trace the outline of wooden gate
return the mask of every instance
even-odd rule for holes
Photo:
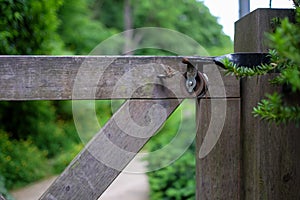
[[[71,163],[43,195],[40,199],[97,199],[109,186],[120,173],[178,106],[186,98],[197,98],[195,93],[189,93],[185,87],[187,66],[181,62],[183,57],[138,56],[15,56],[0,56],[0,100],[5,101],[28,100],[48,100],[127,99],[123,105],[75,158]],[[196,66],[198,71],[207,74],[209,90],[204,99],[197,102],[201,105],[197,115],[200,120],[198,138],[204,137],[210,116],[213,111],[207,105],[222,101],[226,103],[227,111],[224,115],[226,119],[225,126],[222,137],[232,137],[238,130],[238,123],[235,116],[239,114],[239,83],[234,77],[224,76],[223,70],[214,63],[211,57],[188,57],[189,61]],[[159,108],[165,110],[167,117],[155,116],[155,122],[147,133],[138,133],[147,137],[135,137],[125,134],[115,121],[116,119],[127,122],[128,116],[123,114],[130,110],[131,119],[138,120],[140,124],[147,123],[145,120],[149,110],[154,105],[159,105]],[[111,143],[117,145],[120,149],[132,153],[126,154],[116,151],[107,151],[104,147]],[[230,159],[238,162],[233,155],[235,151],[224,155],[224,159]],[[109,160],[109,162],[117,164],[117,168],[108,166],[101,159]],[[236,176],[231,176],[228,184],[234,184]],[[128,124],[127,130],[135,129]],[[200,168],[199,175],[205,177]],[[127,77],[120,82],[123,76]],[[228,172],[230,176],[234,172]]]
[[[203,97],[198,99],[195,93],[189,93],[186,88],[186,78],[187,66],[182,63],[182,57],[140,56],[70,56],[66,57],[46,56],[0,56],[0,100],[6,101],[27,100],[46,100],[125,99],[125,103],[85,147],[43,195],[40,199],[86,199],[91,200],[96,199],[105,191],[118,175],[184,99],[191,98],[196,99],[197,109],[196,116],[197,120],[196,151],[196,199],[299,199],[300,195],[299,157],[300,147],[297,143],[300,139],[299,128],[294,125],[280,127],[262,122],[252,116],[251,111],[258,101],[263,97],[264,93],[273,91],[267,84],[269,75],[252,79],[245,79],[240,82],[233,77],[224,75],[224,71],[214,63],[212,57],[188,57],[189,61],[197,67],[198,72],[205,73],[208,79],[208,93]],[[252,52],[266,52],[262,35],[271,28],[270,20],[275,16],[283,17],[292,15],[291,10],[276,10],[259,9],[244,17],[236,23],[235,51]],[[137,121],[142,125],[150,123],[147,117],[149,109],[157,104],[159,109],[164,109],[166,115],[162,116],[154,113],[155,122],[148,131],[135,133],[136,137],[125,134],[115,121],[118,120],[127,122],[129,113],[131,118]],[[120,149],[130,153],[126,154],[116,151],[106,151],[105,146],[109,147],[111,143],[116,144]],[[101,159],[117,164],[117,168],[106,165]],[[135,130],[129,122],[126,130]]]

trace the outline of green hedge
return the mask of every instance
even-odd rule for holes
[[[182,157],[169,166],[160,170],[148,173],[151,192],[150,190],[150,196],[151,200],[163,199],[166,200],[179,200],[188,199],[190,200],[195,199],[195,164],[194,153],[188,150]]]
[[[40,150],[32,144],[30,140],[24,141],[9,140],[8,134],[0,131],[0,174],[5,180],[5,186],[9,189],[21,186],[39,179],[46,176],[49,172],[49,167],[46,158],[46,153]]]
[[[166,200],[182,200],[186,199],[190,200],[195,199],[195,144],[193,142],[180,158],[168,166],[155,171],[149,172],[148,175],[150,186],[150,199],[153,200],[161,199]],[[195,113],[194,102],[189,102],[183,107],[181,107],[175,111],[158,134],[153,137],[145,147],[149,153],[160,149],[166,146],[176,136],[180,144],[175,145],[175,148],[167,152],[162,152],[155,156],[148,156],[147,160],[149,169],[153,169],[160,164],[165,162],[165,160],[171,157],[175,154],[182,151],[179,146],[190,140],[188,135],[195,134]],[[177,134],[179,126],[182,129],[181,136]],[[185,113],[182,112],[184,108]]]

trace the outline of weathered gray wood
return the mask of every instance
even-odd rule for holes
[[[160,127],[181,102],[181,100],[131,100],[126,102],[101,130],[72,162],[55,182],[50,187],[43,195],[40,199],[43,200],[65,199],[72,200],[79,200],[86,199],[91,200],[96,199],[100,196],[119,174],[126,165],[133,159],[136,154],[144,145],[148,140]]]
[[[224,199],[236,200],[241,199],[241,189],[240,158],[241,154],[240,133],[240,98],[229,99],[199,99],[197,107],[197,119],[198,129],[196,139],[196,200],[209,199],[210,200],[220,199]],[[212,149],[208,146],[215,143],[215,139],[217,142]],[[225,119],[223,127],[219,122]],[[221,130],[221,135],[217,136]],[[224,113],[224,104],[226,108]],[[207,153],[203,153],[203,151],[207,151]],[[211,139],[207,139],[208,136]]]
[[[291,20],[294,20],[294,9],[277,9],[259,8],[245,16],[236,22],[235,23],[234,49],[235,52],[268,52],[268,47],[265,35],[266,31],[272,30],[274,28],[271,24],[273,18],[277,17],[282,18],[287,17]]]
[[[186,66],[181,63],[182,57],[128,56],[27,56],[0,56],[0,100],[55,100],[78,99],[133,99],[137,98],[142,99],[179,98],[193,98],[195,95],[187,93],[184,82],[185,78],[181,75],[186,72]],[[237,81],[232,77],[227,76],[223,79],[226,90],[226,97],[235,97],[239,92],[239,88],[236,88],[232,82]],[[214,68],[219,68],[215,65],[210,57],[189,57],[189,60],[200,68],[207,64]],[[167,75],[167,78],[157,78],[159,74]],[[157,93],[158,90],[163,91],[170,91],[167,96],[165,92]],[[222,97],[219,93],[213,97]],[[210,82],[214,80],[209,77]]]
[[[198,66],[200,72],[204,73],[207,76],[208,80],[207,82],[208,86],[208,91],[206,95],[205,94],[205,98],[236,98],[240,97],[240,87],[239,80],[238,80],[233,76],[229,76],[225,75],[226,70],[214,64],[203,64],[205,65]]]
[[[240,118],[240,98],[239,81],[232,76],[224,76],[224,70],[213,67],[206,63],[201,69],[208,77],[208,90],[209,96],[218,96],[221,98],[214,98],[208,99],[204,98],[199,100],[197,106],[197,123],[198,127],[197,131],[196,148],[196,199],[233,199],[235,200],[240,198],[240,177],[239,173],[240,161],[240,143],[239,138],[240,130],[239,126]],[[230,98],[225,94],[232,89],[235,93],[235,98]],[[226,77],[226,87],[223,81]],[[231,78],[229,82],[229,77]]]
[[[253,109],[261,99],[265,98],[265,93],[272,93],[277,89],[279,93],[281,88],[273,88],[269,83],[269,81],[275,74],[270,74],[265,76],[242,80],[243,89],[242,92],[243,101],[242,108],[242,125],[241,129],[242,133],[243,159],[244,195],[244,199],[272,199],[276,200],[283,199],[300,199],[300,193],[299,189],[300,185],[300,177],[296,174],[300,174],[300,162],[299,158],[300,152],[300,146],[297,141],[300,141],[300,128],[293,124],[281,125],[277,125],[273,123],[268,123],[255,118],[252,113]]]
[[[269,80],[273,78],[276,74],[267,74],[269,75],[244,79],[241,81],[242,117],[241,123],[242,151],[243,161],[242,166],[243,188],[243,199],[247,200],[260,199],[270,199],[274,200],[287,199],[300,199],[300,175],[300,162],[299,158],[300,152],[300,146],[297,141],[300,141],[300,128],[293,124],[281,125],[277,125],[263,121],[258,118],[254,118],[252,111],[259,101],[264,98],[266,93],[281,92],[283,88],[277,88],[269,84]],[[288,17],[292,19],[294,14],[292,10],[264,9],[259,9],[242,19],[236,23],[236,31],[235,52],[241,52],[266,51],[267,45],[263,43],[264,39],[264,33],[271,30],[270,20],[274,17]],[[299,95],[295,102],[299,102]],[[293,98],[288,97],[289,101]],[[249,29],[252,30],[250,35]]]

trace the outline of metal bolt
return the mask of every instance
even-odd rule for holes
[[[167,76],[163,74],[160,74],[156,76],[159,78],[166,78]]]

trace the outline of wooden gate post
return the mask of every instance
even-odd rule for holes
[[[208,77],[208,86],[210,98],[205,98],[197,100],[197,121],[198,127],[196,139],[196,199],[199,200],[207,199],[211,200],[216,199],[226,199],[235,200],[240,199],[240,127],[240,94],[239,81],[234,77],[224,75],[224,70],[210,65],[203,66],[203,71]],[[222,81],[227,86],[225,87],[222,86]]]
[[[300,139],[300,129],[293,124],[277,126],[274,124],[270,124],[253,117],[252,111],[254,106],[264,97],[265,93],[271,93],[276,90],[270,86],[268,81],[275,74],[269,74],[265,76],[240,80],[241,88],[241,96],[226,96],[226,98],[215,98],[212,94],[210,99],[202,99],[198,101],[197,110],[197,117],[198,129],[197,133],[196,172],[197,186],[196,199],[266,199],[300,199],[300,176],[296,176],[300,173],[300,147],[297,143]],[[266,31],[271,30],[271,20],[275,17],[293,17],[293,10],[289,9],[258,9],[236,22],[234,47],[235,45],[235,52],[267,52],[267,47],[264,35]],[[215,146],[211,149],[207,148],[209,152],[205,157],[199,157],[199,153],[205,144],[205,138],[209,131],[209,125],[225,117],[225,124],[218,139],[219,129],[215,128],[210,139],[217,141],[215,145],[210,141]],[[226,112],[220,112],[218,117],[212,117],[213,114],[225,100],[227,107]]]
[[[253,117],[252,110],[261,99],[265,97],[265,93],[272,93],[276,90],[280,92],[281,88],[274,89],[267,81],[275,75],[269,74],[264,76],[242,79],[241,82],[241,114],[241,120],[242,162],[243,192],[243,199],[247,200],[260,199],[270,199],[274,200],[289,199],[300,199],[300,161],[299,157],[300,153],[300,146],[298,143],[300,140],[300,129],[293,124],[276,126],[275,124],[271,124]],[[273,9],[258,9],[236,22],[235,27],[235,52],[267,52],[267,48],[264,33],[271,30],[271,20],[275,17],[286,17],[293,18],[293,10]]]

